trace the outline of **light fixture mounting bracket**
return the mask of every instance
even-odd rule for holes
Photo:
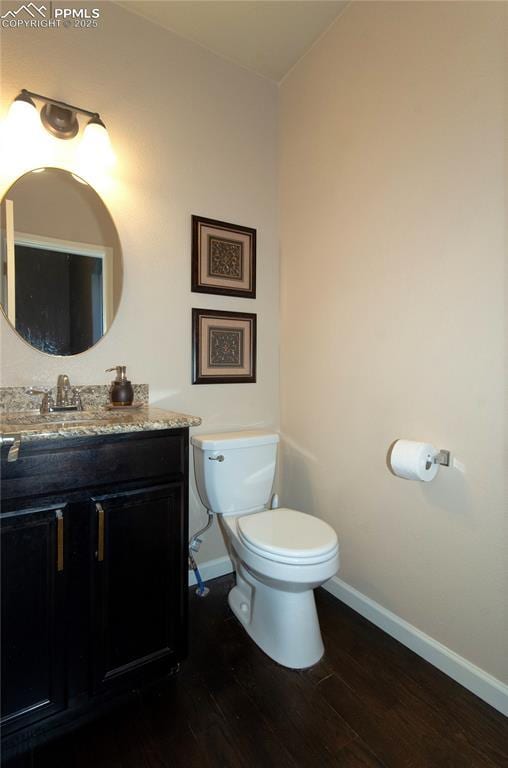
[[[41,121],[45,128],[53,135],[61,139],[71,139],[75,137],[79,130],[79,124],[75,112],[65,107],[58,106],[48,102],[44,104],[40,114]]]

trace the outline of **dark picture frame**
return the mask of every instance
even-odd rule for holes
[[[192,308],[192,384],[256,383],[256,371],[257,317],[256,313],[248,313]]]
[[[199,216],[192,215],[192,255],[191,288],[193,292],[232,296],[255,299],[256,295],[256,244],[257,234],[256,229]]]

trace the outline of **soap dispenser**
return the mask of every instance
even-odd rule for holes
[[[112,405],[120,407],[133,405],[134,392],[132,384],[126,377],[126,366],[119,366],[121,365],[106,369],[106,372],[112,371],[116,371],[116,378],[112,381],[110,389],[110,400]]]

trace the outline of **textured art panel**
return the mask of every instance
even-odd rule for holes
[[[193,309],[193,384],[216,383],[238,383],[247,382],[251,383],[256,381],[256,322],[257,318],[256,314],[200,309]]]
[[[249,298],[256,298],[256,229],[205,218],[192,216],[192,291]]]

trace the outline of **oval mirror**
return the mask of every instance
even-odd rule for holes
[[[7,191],[0,205],[1,249],[0,302],[5,315],[11,325],[28,344],[45,353],[64,356],[79,354],[94,346],[108,330],[115,316],[120,300],[122,285],[122,260],[120,243],[113,219],[97,192],[79,176],[58,168],[39,168],[24,174]]]

